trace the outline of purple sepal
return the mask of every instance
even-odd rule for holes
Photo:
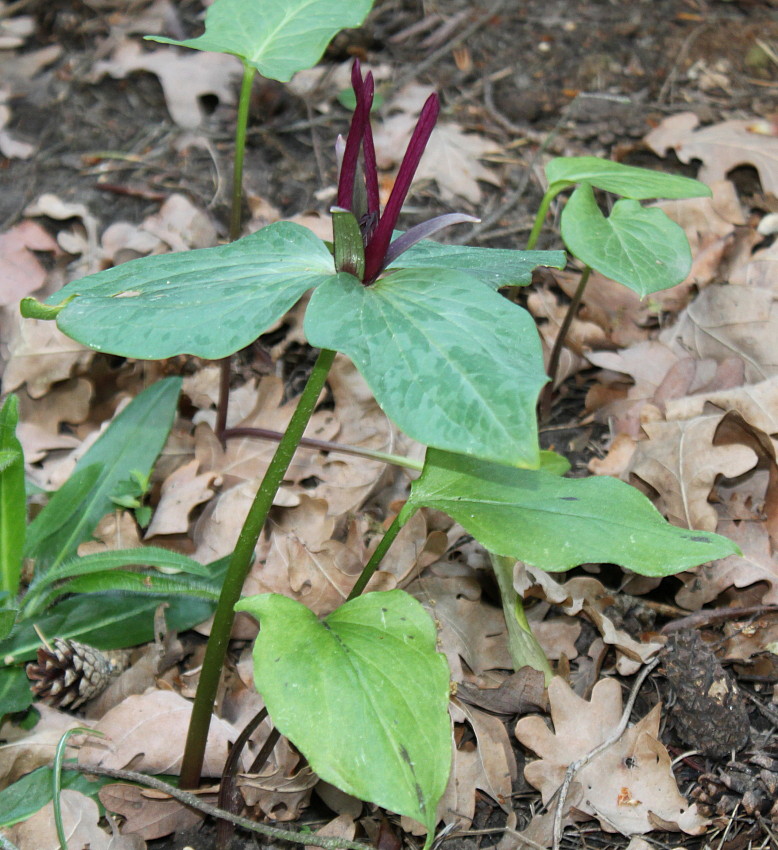
[[[450,213],[441,215],[418,224],[411,228],[393,241],[386,252],[384,263],[384,268],[392,264],[400,255],[419,242],[452,225],[463,223],[477,223],[481,219],[462,213]]]

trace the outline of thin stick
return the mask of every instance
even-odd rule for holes
[[[64,764],[63,769],[77,771],[84,774],[92,774],[132,782],[164,793],[184,804],[213,817],[228,821],[247,830],[265,835],[275,839],[324,848],[328,850],[369,850],[368,845],[339,838],[321,836],[273,827],[233,814],[203,801],[196,795],[168,784],[154,777],[133,771],[74,764]]]
[[[562,785],[556,793],[557,803],[553,824],[553,850],[559,850],[562,836],[564,805],[571,784],[577,772],[601,753],[618,741],[626,729],[639,691],[646,678],[658,664],[660,659],[656,658],[641,671],[634,684],[623,713],[615,730],[608,738],[595,748],[568,766]]]

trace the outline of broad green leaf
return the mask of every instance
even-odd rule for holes
[[[40,767],[24,776],[13,784],[0,791],[0,828],[8,827],[27,819],[52,800],[52,786],[53,770],[49,767]],[[75,790],[85,795],[96,799],[99,791],[104,785],[115,782],[115,779],[108,777],[94,777],[90,779],[79,773],[67,770],[62,772],[61,781],[61,789]]]
[[[68,482],[54,494],[49,502],[29,527],[26,554],[37,559],[36,570],[56,565],[75,554],[78,545],[88,538],[100,519],[115,508],[110,497],[133,470],[149,473],[168,436],[175,414],[182,379],[175,377],[159,381],[142,392],[119,414],[79,461],[74,470],[77,482],[81,482],[81,472],[97,466],[101,471],[91,488],[76,500]],[[79,495],[84,490],[79,485]]]
[[[29,681],[23,668],[19,667],[0,667],[0,721],[4,715],[24,711],[33,703],[33,697]]]
[[[684,280],[691,269],[692,258],[688,241],[683,229],[658,208],[644,208],[635,200],[620,200],[615,203],[609,217],[604,217],[595,200],[592,188],[587,184],[581,184],[571,195],[561,215],[561,232],[563,240],[572,254],[597,271],[629,287],[641,296],[673,286]]]
[[[5,458],[4,466],[0,472],[0,592],[4,592],[13,597],[19,592],[22,559],[26,530],[26,500],[23,450],[16,434],[19,413],[17,396],[9,395],[0,411],[0,450]]]
[[[445,658],[436,651],[436,628],[420,603],[401,590],[366,594],[346,603],[321,621],[301,603],[273,593],[242,599],[235,609],[249,612],[260,621],[261,629],[254,647],[255,685],[263,697],[275,726],[299,748],[322,779],[353,795],[419,821],[428,828],[430,842],[436,821],[435,808],[446,786],[451,762],[451,734],[448,716],[449,672]]]
[[[428,448],[424,471],[414,485],[401,517],[405,519],[422,506],[442,510],[458,522],[484,546],[495,554],[513,557],[549,571],[564,570],[583,563],[614,563],[643,575],[666,576],[738,552],[738,547],[727,538],[708,532],[680,528],[670,525],[639,490],[614,478],[602,476],[579,479],[562,478],[541,470],[514,469]]]
[[[62,584],[47,590],[37,602],[36,610],[44,609],[52,605],[56,599],[64,595],[102,593],[109,591],[120,591],[126,593],[171,597],[178,596],[193,597],[217,602],[221,590],[216,584],[195,577],[181,576],[165,576],[149,572],[132,572],[124,570],[114,569],[80,576],[67,580]]]
[[[547,164],[545,170],[550,192],[578,183],[586,183],[597,188],[632,199],[640,200],[661,198],[670,199],[711,196],[712,192],[708,186],[694,179],[614,162],[591,156],[576,157],[561,157],[553,159]]]
[[[507,286],[530,285],[533,270],[540,266],[564,269],[566,262],[565,251],[527,251],[447,245],[428,240],[423,240],[406,251],[390,265],[389,269],[444,268],[465,272],[495,289]]]
[[[32,659],[42,642],[32,626],[37,625],[46,637],[72,638],[102,649],[128,648],[154,639],[154,613],[161,601],[157,596],[153,598],[114,593],[97,596],[89,595],[74,596],[60,602],[47,612],[18,624],[10,637],[0,643],[0,662],[7,657],[16,661],[27,661]],[[185,598],[170,597],[165,613],[168,629],[179,631],[189,628],[208,619],[216,608],[213,602],[189,597]]]
[[[48,300],[55,301],[77,294],[56,317],[58,327],[70,337],[94,349],[124,356],[145,359],[161,359],[186,353],[209,359],[219,359],[246,347],[293,306],[303,293],[334,274],[333,259],[323,242],[305,227],[289,222],[278,222],[228,245],[185,252],[144,257],[70,283]]]
[[[331,38],[342,29],[360,26],[372,6],[372,0],[251,0],[216,0],[207,11],[204,34],[196,38],[182,41],[156,36],[146,36],[149,40],[207,51],[234,54],[256,69],[265,77],[286,82],[298,71],[317,64]]]
[[[546,381],[537,329],[529,314],[463,272],[432,268],[424,270],[409,269],[393,273],[367,288],[351,275],[341,274],[322,285],[313,294],[305,318],[305,332],[312,345],[346,352],[362,373],[383,410],[410,436],[425,444],[518,466],[538,467],[539,461],[535,407],[539,390]]]

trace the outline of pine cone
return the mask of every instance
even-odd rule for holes
[[[100,694],[108,685],[116,671],[116,667],[108,657],[98,650],[74,640],[54,638],[50,647],[40,647],[37,652],[37,662],[28,663],[26,670],[28,678],[33,682],[32,691],[42,701],[50,705],[74,710],[87,701]]]

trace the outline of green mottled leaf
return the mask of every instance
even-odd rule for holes
[[[545,170],[550,192],[579,183],[587,183],[597,188],[635,200],[660,198],[671,199],[711,196],[711,189],[701,182],[691,178],[623,164],[591,156],[576,157],[559,157],[551,160],[546,166]]]
[[[615,203],[609,218],[604,216],[597,205],[591,186],[582,183],[571,195],[561,215],[561,235],[570,252],[597,271],[629,287],[641,296],[673,286],[684,280],[691,270],[691,251],[683,229],[658,208],[644,208],[635,200],[620,200]]]
[[[360,26],[372,6],[371,0],[234,0],[215,0],[206,13],[206,33],[196,38],[182,41],[156,36],[147,36],[151,40],[206,51],[234,54],[259,71],[263,76],[286,82],[295,72],[316,65],[333,36],[342,29]]]
[[[638,490],[614,478],[602,476],[571,480],[542,470],[515,469],[429,448],[423,473],[413,485],[411,495],[403,510],[404,519],[423,506],[443,511],[457,521],[485,547],[498,555],[510,556],[546,570],[559,571],[584,563],[614,563],[644,575],[665,576],[738,552],[738,547],[727,538],[708,532],[680,528],[670,525]]]
[[[220,359],[248,345],[292,307],[303,293],[334,274],[333,259],[323,242],[304,227],[290,222],[278,222],[228,245],[179,253],[148,256],[72,282],[49,299],[54,302],[78,293],[57,316],[58,327],[70,337],[94,349],[123,356],[147,359],[161,359],[186,353],[209,359]]]
[[[564,268],[567,259],[564,251],[526,251],[503,249],[478,248],[442,244],[429,240],[423,240],[403,253],[389,268],[444,268],[467,273],[495,289],[507,286],[527,285],[531,283],[532,271],[539,266],[558,268]]]
[[[530,315],[467,274],[449,269],[400,270],[366,287],[350,275],[340,274],[315,290],[305,317],[305,332],[312,345],[342,351],[351,358],[365,378],[381,407],[406,433],[422,443],[511,464],[534,467],[539,464],[535,407],[539,390],[546,381],[537,329]]]
[[[451,735],[447,709],[449,694],[449,672],[445,658],[436,651],[436,628],[418,601],[402,591],[368,593],[344,604],[322,621],[301,603],[273,593],[242,599],[235,610],[250,612],[262,625],[254,647],[255,684],[264,699],[275,726],[299,748],[319,776],[345,792],[417,820],[428,828],[430,842],[436,821],[436,806],[446,786],[451,762]]]

